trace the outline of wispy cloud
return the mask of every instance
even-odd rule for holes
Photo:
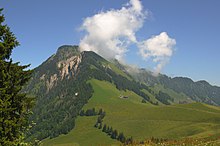
[[[120,9],[116,10],[117,9],[112,9],[108,11],[98,13],[93,16],[85,18],[81,27],[81,30],[85,31],[86,35],[84,36],[80,42],[80,47],[81,51],[93,51],[104,57],[108,59],[113,59],[124,60],[124,56],[128,50],[128,45],[135,44],[139,49],[140,55],[144,58],[154,57],[154,61],[158,63],[156,71],[158,73],[165,64],[165,60],[170,60],[168,59],[172,54],[172,49],[175,44],[175,40],[170,38],[165,32],[161,33],[159,36],[155,36],[147,40],[141,42],[136,39],[136,32],[142,27],[144,22],[148,16],[148,12],[143,10],[143,6],[139,0],[130,0],[127,4]]]

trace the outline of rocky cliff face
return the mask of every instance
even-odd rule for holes
[[[57,63],[57,67],[59,68],[59,73],[62,80],[65,77],[70,78],[70,77],[75,75],[77,72],[79,65],[80,64],[82,59],[82,55],[81,54],[78,56],[73,56],[69,58],[68,58],[65,60],[63,60]]]
[[[36,105],[33,111],[34,113],[30,120],[36,122],[36,125],[31,130],[28,134],[30,139],[36,138],[41,140],[49,136],[54,138],[60,134],[66,133],[74,127],[75,118],[78,114],[79,111],[92,95],[92,88],[86,82],[87,77],[88,73],[86,71],[90,68],[85,58],[89,58],[90,54],[84,52],[80,53],[78,50],[78,46],[62,46],[58,48],[56,53],[49,58],[38,67],[34,71],[33,76],[26,88],[23,90],[32,95],[36,97],[37,99]]]
[[[69,46],[65,45],[58,48],[58,51],[53,55],[46,61],[42,64],[40,68],[39,67],[35,69],[35,74],[32,79],[33,82],[37,81],[41,83],[39,84],[44,84],[46,88],[47,89],[45,89],[47,93],[54,87],[56,86],[58,81],[61,81],[67,78],[68,79],[72,77],[75,77],[79,72],[78,68],[82,60],[82,54],[78,51],[78,47],[76,46]],[[36,80],[39,79],[41,80]]]

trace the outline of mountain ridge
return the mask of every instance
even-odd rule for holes
[[[183,78],[171,78],[165,75],[160,75],[157,77],[153,76],[150,72],[140,69],[142,74],[137,74],[133,75],[128,71],[128,67],[121,64],[116,60],[110,62],[92,51],[79,52],[79,47],[77,46],[65,45],[58,48],[57,52],[36,68],[34,69],[34,73],[32,78],[28,85],[23,89],[27,93],[37,97],[37,100],[33,116],[29,119],[32,121],[36,121],[37,124],[27,133],[29,139],[36,138],[40,140],[44,139],[48,137],[53,138],[58,136],[61,134],[66,134],[75,127],[75,120],[83,106],[88,103],[94,92],[93,88],[88,81],[92,79],[95,79],[108,82],[116,86],[116,89],[122,92],[126,91],[133,92],[142,98],[142,102],[146,102],[155,105],[167,105],[179,103],[188,103],[198,101],[215,105],[218,100],[217,96],[212,97],[215,101],[209,98],[201,98],[197,95],[197,90],[193,90],[192,94],[175,87],[179,87],[189,86],[178,82]],[[209,86],[212,90],[212,86],[203,81],[197,82],[187,79],[191,84],[199,84]],[[219,89],[220,88],[215,88],[217,94]],[[195,96],[190,96],[195,93]],[[175,84],[172,83],[174,79]]]

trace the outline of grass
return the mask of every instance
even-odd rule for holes
[[[132,80],[128,75],[117,67],[112,63],[107,62],[103,62],[102,64],[107,67],[109,68],[117,74],[122,76],[130,80]]]
[[[174,91],[173,90],[168,88],[164,88],[162,85],[158,84],[159,85],[156,85],[152,88],[151,89],[157,93],[160,91],[161,91],[168,94],[170,96],[174,99],[174,103],[179,103],[180,101],[184,101],[188,103],[190,103],[194,102],[193,100],[184,94],[182,93],[178,93]]]
[[[70,132],[66,135],[60,135],[59,137],[52,139],[48,139],[44,140],[42,146],[71,146],[86,145],[95,146],[99,144],[101,145],[118,144],[118,142],[114,140],[113,140],[108,137],[98,129],[94,127],[94,123],[96,122],[97,117],[78,117],[76,120],[76,125],[75,129]],[[95,141],[96,140],[98,141]]]
[[[120,91],[116,89],[114,85],[108,82],[96,80],[89,81],[92,85],[95,92],[87,104],[83,108],[86,110],[95,107],[97,110],[101,108],[105,110],[106,114],[103,123],[111,126],[119,131],[124,133],[125,136],[132,136],[136,140],[141,140],[148,139],[152,137],[174,139],[180,139],[188,137],[191,138],[216,136],[220,135],[220,112],[220,108],[198,103],[185,104],[181,105],[159,106],[155,106],[148,103],[141,103],[142,98],[130,91]],[[47,146],[60,144],[68,146],[77,145],[119,145],[118,141],[113,140],[100,130],[95,128],[94,127],[97,117],[78,117],[76,121],[76,127],[69,133],[53,139],[47,139],[43,141],[43,145]],[[119,98],[121,94],[129,97],[127,99]]]

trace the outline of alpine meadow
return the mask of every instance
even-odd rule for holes
[[[219,50],[219,32],[220,20],[218,16],[220,2],[207,0],[181,1],[169,0],[165,1],[153,0],[125,0],[117,1],[99,0],[87,1],[83,0],[67,1],[40,0],[31,2],[26,0],[16,1],[0,1],[0,113],[0,146],[107,146],[111,145],[118,146],[205,146],[220,146],[220,109]]]

